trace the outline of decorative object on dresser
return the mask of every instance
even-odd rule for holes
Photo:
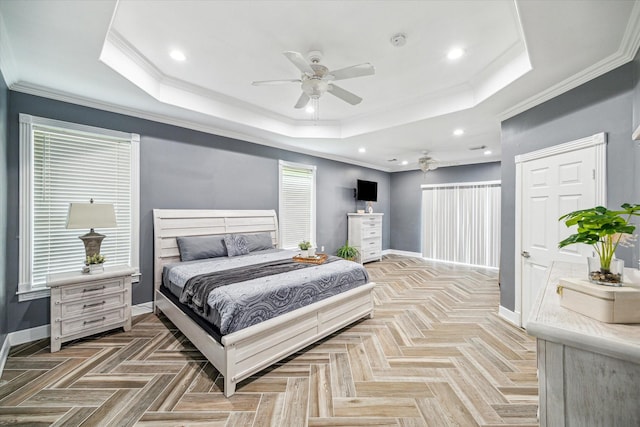
[[[300,257],[305,258],[310,257],[309,250],[311,247],[311,243],[308,241],[303,241],[298,244],[298,246],[301,251]]]
[[[368,214],[348,213],[348,240],[358,251],[360,255],[358,262],[363,263],[382,259],[382,218],[384,214],[380,213]]]
[[[640,287],[636,284],[627,283],[620,287],[604,287],[586,280],[562,278],[559,282],[556,290],[560,298],[560,305],[563,307],[605,323],[640,323]]]
[[[89,261],[96,258],[94,257],[100,254],[101,241],[107,236],[95,232],[93,228],[111,228],[117,226],[114,208],[113,204],[107,203],[95,203],[91,198],[89,203],[70,203],[67,220],[66,229],[90,229],[89,232],[79,237],[84,243],[86,255],[84,272],[89,274],[90,270],[89,265],[93,263]],[[92,264],[99,264],[97,261]]]
[[[622,210],[613,211],[601,206],[571,212],[560,217],[560,221],[564,220],[567,227],[577,225],[577,233],[571,235],[557,244],[560,248],[577,243],[590,244],[598,255],[597,263],[593,260],[589,261],[589,280],[594,283],[611,286],[622,286],[624,263],[614,262],[615,249],[619,246],[629,245],[633,238],[633,233],[635,229],[635,225],[628,223],[633,216],[640,216],[640,205],[633,205],[626,203],[621,206]],[[614,265],[618,271],[611,271]]]
[[[127,331],[131,329],[131,282],[134,269],[127,266],[112,266],[104,269],[104,273],[96,276],[87,275],[79,272],[72,272],[48,275],[47,285],[51,290],[50,308],[51,322],[51,352],[59,351],[62,343],[120,327]]]

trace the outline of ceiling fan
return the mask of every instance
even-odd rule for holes
[[[422,172],[426,174],[426,172],[435,170],[440,167],[444,167],[456,165],[460,163],[454,162],[443,162],[438,160],[430,155],[429,151],[423,151],[423,156],[418,159],[418,164],[419,168]]]
[[[254,86],[287,83],[301,83],[302,93],[294,107],[298,109],[303,108],[312,100],[318,100],[326,91],[342,100],[352,105],[358,105],[362,100],[362,98],[332,83],[335,81],[371,75],[375,74],[375,68],[369,63],[364,63],[332,71],[319,63],[322,58],[322,53],[318,51],[313,51],[308,54],[308,62],[301,53],[290,51],[284,52],[284,54],[302,73],[300,79],[273,80],[257,81],[252,82]]]

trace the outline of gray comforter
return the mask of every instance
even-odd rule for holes
[[[241,257],[221,258],[176,264],[166,267],[163,274],[166,286],[178,297],[196,307],[196,312],[219,328],[221,334],[225,335],[362,285],[368,282],[368,276],[365,268],[356,263],[336,258],[321,265],[300,264],[291,268],[287,267],[296,251],[269,250],[252,253]],[[255,277],[250,272],[257,272],[260,277]],[[270,268],[274,274],[266,274]]]

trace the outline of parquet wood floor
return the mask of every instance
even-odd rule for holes
[[[408,257],[387,256],[380,262],[366,264],[372,280],[378,283],[375,293],[375,318],[363,320],[290,357],[240,384],[235,395],[228,399],[222,395],[219,375],[171,323],[152,314],[135,317],[131,332],[116,331],[66,344],[59,353],[50,354],[47,339],[12,348],[0,382],[0,424],[75,426],[385,426],[515,426],[536,425],[537,395],[535,340],[497,316],[499,293],[495,271],[436,263]]]

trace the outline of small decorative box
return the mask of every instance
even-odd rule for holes
[[[557,291],[560,296],[560,303],[563,307],[600,321],[608,323],[640,323],[640,289],[639,285],[625,283],[622,287],[611,287],[594,284],[586,280],[574,278],[560,279]]]

